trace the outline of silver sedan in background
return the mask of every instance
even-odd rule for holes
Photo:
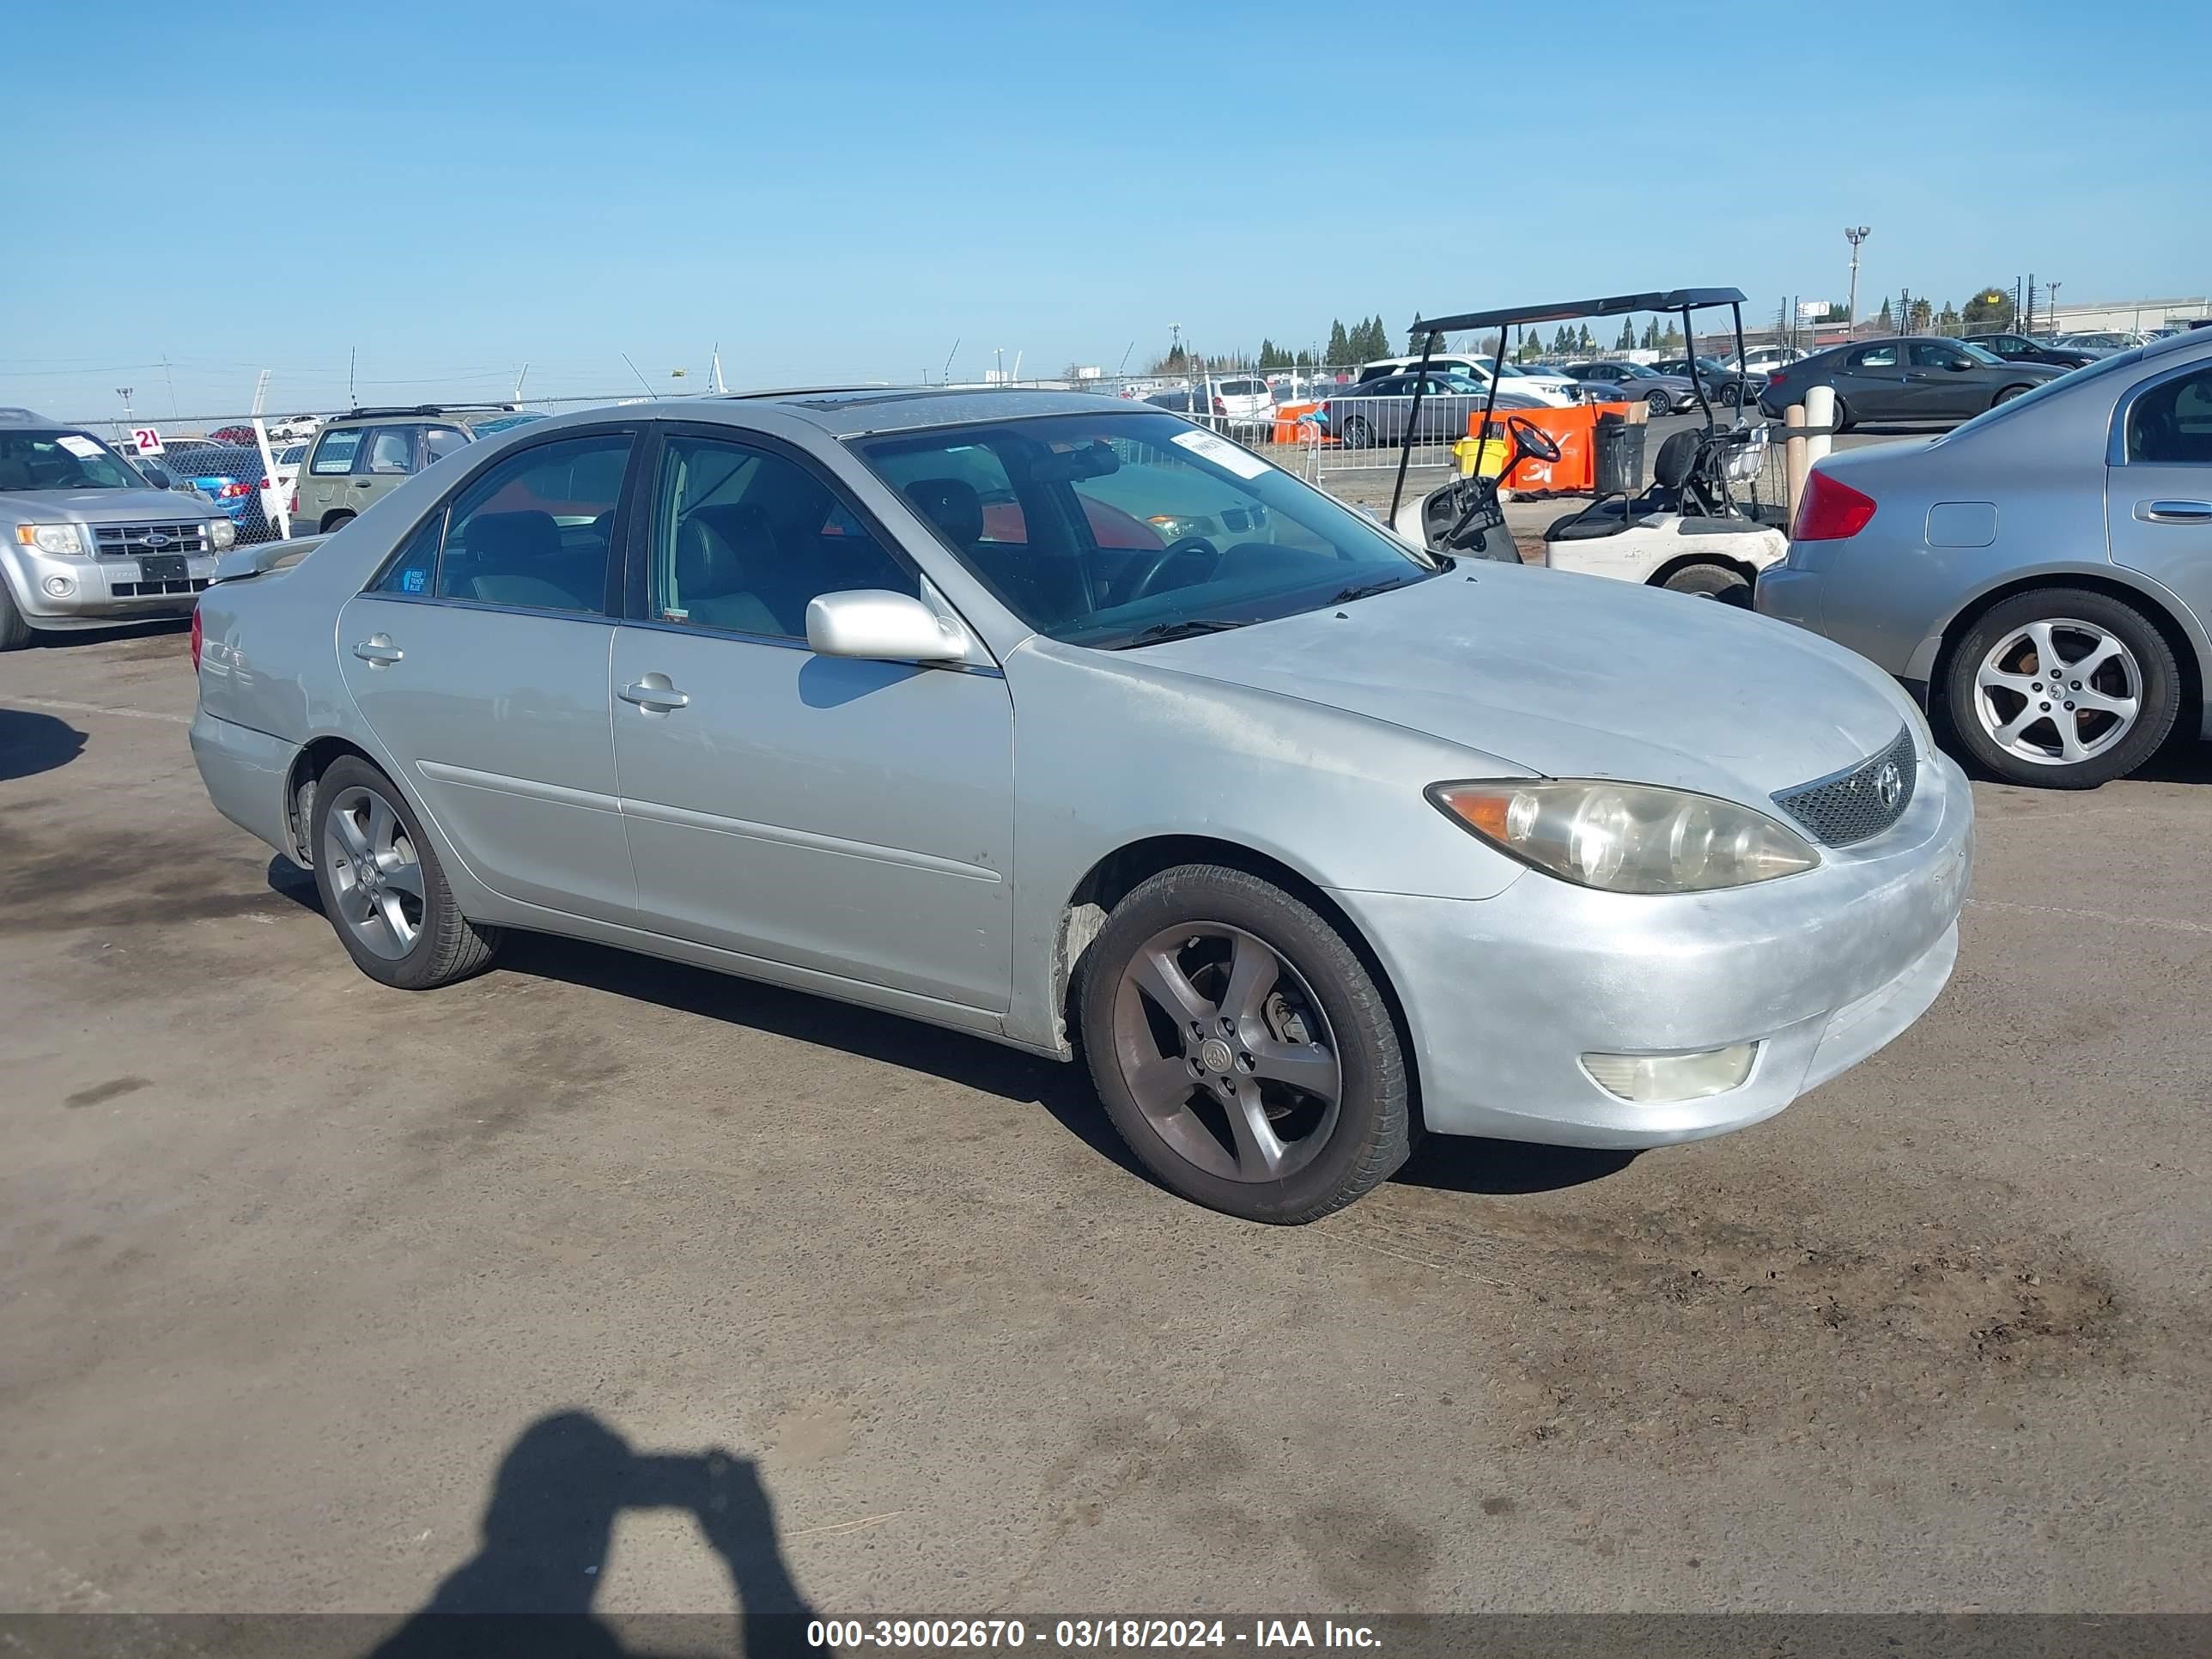
[[[2091,788],[2136,769],[2173,735],[2212,738],[2212,328],[2118,354],[2042,384],[1926,445],[1887,445],[1833,454],[1814,471],[1794,526],[1787,561],[1760,574],[1756,607],[1850,646],[1908,683],[1961,750],[1992,775],[2019,785]]]
[[[799,393],[582,411],[468,447],[411,479],[318,547],[247,550],[198,607],[194,756],[216,806],[313,874],[340,944],[382,986],[428,991],[487,966],[507,928],[565,933],[846,999],[1088,1065],[1109,1116],[1145,1165],[1176,1193],[1256,1221],[1310,1221],[1366,1192],[1428,1131],[1626,1148],[1682,1141],[1752,1124],[1888,1042],[1926,1009],[1949,975],[1970,856],[1970,793],[1893,680],[1813,635],[1694,599],[1542,571],[1425,556],[1247,450],[1164,410],[1077,394],[937,390]]]

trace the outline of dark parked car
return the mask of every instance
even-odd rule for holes
[[[1419,375],[1402,374],[1367,381],[1328,397],[1317,412],[1326,429],[1348,448],[1401,443],[1414,417],[1413,392]],[[1418,419],[1417,442],[1448,441],[1469,435],[1471,417],[1481,414],[1491,394],[1487,385],[1465,376],[1431,374],[1422,394]],[[1494,405],[1498,412],[1522,411],[1547,406],[1536,397],[1510,392],[1500,386]]]
[[[1645,401],[1654,416],[1678,412],[1698,406],[1693,386],[1686,375],[1665,374],[1644,365],[1628,362],[1601,361],[1571,364],[1563,372],[1590,389],[1589,396],[1619,401]]]
[[[1964,343],[1975,345],[2007,361],[2042,363],[2067,370],[2100,360],[2100,354],[2086,349],[2058,345],[2014,332],[1977,334]]]
[[[1829,385],[1836,393],[1835,422],[1839,431],[1863,420],[1955,422],[1970,418],[2059,375],[2063,371],[2046,364],[2009,362],[1973,343],[1937,337],[1894,337],[1850,343],[1820,353],[1772,374],[1759,398],[1761,412],[1778,419],[1813,386]]]
[[[1733,407],[1753,402],[1765,379],[1763,374],[1747,374],[1707,356],[1695,358],[1697,376],[1705,386],[1708,398],[1716,404]],[[1692,361],[1687,358],[1663,359],[1653,366],[1659,374],[1690,378]]]

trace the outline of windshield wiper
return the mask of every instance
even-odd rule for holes
[[[1346,604],[1401,587],[1420,579],[1417,577],[1384,579],[1346,587],[1335,593],[1326,603],[1333,605]]]
[[[1247,621],[1217,618],[1189,618],[1149,626],[1111,648],[1122,649],[1201,635],[1229,630],[1249,625]]]

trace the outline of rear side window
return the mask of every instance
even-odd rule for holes
[[[314,475],[343,475],[351,471],[366,433],[365,428],[345,428],[325,433],[320,439],[309,470]]]
[[[415,440],[416,428],[404,427],[374,428],[368,443],[367,471],[373,474],[404,476],[415,471]]]
[[[425,454],[423,465],[427,466],[465,447],[471,441],[468,434],[453,428],[435,427],[425,429],[423,435]]]
[[[2127,419],[2127,456],[2130,462],[2212,465],[2212,366],[2154,386],[2136,397]]]
[[[1852,368],[1885,368],[1896,366],[1898,362],[1897,351],[1894,344],[1865,348],[1851,356],[1848,365]]]

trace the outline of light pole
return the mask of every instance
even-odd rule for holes
[[[2046,335],[2055,336],[2057,331],[2057,295],[2061,283],[2057,279],[2045,283],[2047,298],[2046,311]]]
[[[135,416],[132,411],[131,401],[134,388],[125,386],[115,388],[116,393],[124,403],[125,412],[126,425],[135,425]]]
[[[1870,228],[1862,225],[1845,228],[1844,233],[1851,247],[1846,325],[1848,332],[1856,321],[1856,285],[1859,263],[1859,247],[1870,234]]]

